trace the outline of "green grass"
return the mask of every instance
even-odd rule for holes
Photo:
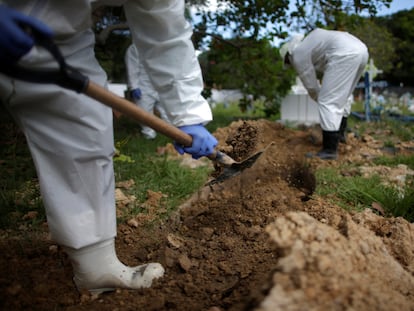
[[[395,155],[397,156],[391,157],[382,156],[377,158],[373,160],[373,162],[378,165],[382,165],[387,166],[394,167],[400,164],[404,164],[405,165],[412,170],[414,170],[414,156]]]
[[[167,212],[166,216],[207,181],[208,176],[211,171],[211,166],[202,166],[195,168],[190,168],[181,166],[178,160],[170,159],[164,154],[157,153],[157,148],[163,147],[172,142],[171,139],[160,134],[153,140],[146,140],[141,136],[139,127],[135,121],[123,118],[115,124],[115,144],[118,151],[118,155],[114,160],[115,177],[117,181],[135,180],[133,189],[129,189],[129,194],[134,195],[137,199],[136,205],[139,208],[132,208],[133,213],[140,213],[139,205],[146,200],[147,190],[164,193],[167,197],[163,201],[163,207]]]
[[[388,139],[388,140],[383,137],[378,137],[375,132],[375,131],[379,129],[383,131],[388,131],[389,135],[396,139],[403,141],[409,141],[414,139],[414,127],[412,122],[406,122],[390,117],[386,114],[381,114],[380,121],[366,122],[358,120],[352,117],[349,118],[348,123],[348,127],[353,128],[358,135],[368,134],[372,135],[376,138],[380,139],[385,140],[384,146],[385,145],[389,147],[394,147],[394,142]],[[352,107],[353,111],[364,111],[363,102],[357,102]],[[405,116],[413,114],[409,113],[406,107],[402,110]]]
[[[214,132],[218,128],[224,127],[228,126],[231,122],[236,121],[242,119],[253,119],[264,118],[265,114],[260,108],[254,110],[243,112],[242,113],[237,103],[232,103],[227,105],[222,104],[218,104],[214,107],[213,112],[214,117],[212,122],[211,122],[206,126],[209,131]]]
[[[158,147],[163,147],[172,140],[160,134],[155,140],[146,140],[141,136],[139,125],[134,121],[124,117],[115,122],[115,142],[118,153],[114,160],[116,182],[134,180],[135,184],[129,189],[127,194],[136,196],[136,202],[128,210],[131,216],[145,212],[142,204],[146,199],[148,189],[166,194],[162,200],[159,217],[166,217],[206,182],[211,168],[201,167],[194,169],[182,167],[177,160],[172,160],[156,152]],[[3,136],[0,142],[0,228],[13,227],[18,222],[24,221],[26,224],[34,226],[44,221],[45,217],[35,172],[31,157],[22,134],[3,109],[0,114],[0,126]],[[340,206],[347,209],[360,210],[371,207],[373,202],[380,203],[388,215],[401,216],[414,222],[414,190],[412,177],[408,183],[403,196],[393,188],[382,185],[376,176],[365,180],[360,176],[341,176],[340,171],[350,167],[340,167],[335,169],[321,170],[316,172],[318,185],[316,193],[327,200],[333,200]],[[350,126],[362,135],[367,134],[376,136],[378,127],[388,135],[376,137],[384,142],[384,146],[395,144],[395,140],[412,140],[414,135],[414,125],[402,126],[397,122],[382,121],[368,123],[350,118]],[[228,126],[231,122],[241,119],[249,119],[264,118],[260,109],[242,113],[236,103],[226,107],[220,104],[213,109],[214,119],[207,127],[212,133],[218,128]],[[373,164],[378,165],[394,166],[405,163],[410,169],[414,169],[414,157],[398,156],[392,157],[381,157],[376,159]],[[30,211],[35,211],[39,214],[35,217],[22,219]]]
[[[374,175],[368,178],[357,175],[351,176],[342,176],[339,170],[332,168],[317,170],[316,177],[318,184],[315,193],[323,197],[328,197],[337,204],[349,210],[361,211],[366,208],[372,208],[374,202],[378,204],[383,208],[386,216],[403,217],[409,221],[414,223],[414,188],[413,186],[414,178],[411,177],[406,184],[406,186],[401,189],[388,185],[385,185],[379,175]]]
[[[120,149],[121,154],[127,155],[132,162],[115,161],[115,175],[117,181],[134,180],[135,185],[131,193],[137,198],[137,204],[146,200],[147,190],[157,191],[167,195],[168,199],[165,203],[165,207],[170,211],[181,202],[197,190],[206,182],[210,169],[206,166],[192,169],[180,166],[179,160],[169,160],[166,155],[158,155],[154,152],[159,145],[157,140],[149,142],[138,138],[134,141],[128,144],[128,146]]]

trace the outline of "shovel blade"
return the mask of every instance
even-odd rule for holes
[[[260,151],[246,159],[240,162],[234,162],[230,165],[226,166],[224,166],[222,173],[217,177],[206,184],[206,185],[210,186],[215,184],[220,183],[227,179],[238,175],[244,170],[251,167],[261,155],[262,155],[263,151]]]

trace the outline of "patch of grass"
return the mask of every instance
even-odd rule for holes
[[[403,141],[409,141],[413,139],[414,137],[414,133],[413,131],[414,127],[406,126],[400,121],[395,120],[391,119],[386,119],[384,122],[386,126],[390,129],[392,135],[397,137]]]
[[[414,139],[414,126],[413,122],[405,122],[401,121],[385,116],[380,119],[381,120],[367,122],[363,120],[358,120],[352,117],[349,117],[348,128],[352,128],[355,133],[359,136],[366,134],[373,136],[375,139],[384,140],[384,144],[391,148],[397,140],[404,141],[409,141]],[[389,134],[386,137],[382,136],[385,132]]]
[[[167,211],[166,217],[181,203],[203,185],[206,181],[211,170],[211,166],[200,166],[196,168],[190,168],[181,166],[179,161],[168,159],[166,155],[157,152],[157,149],[165,147],[168,143],[172,143],[171,139],[160,134],[153,140],[148,140],[143,138],[140,133],[140,129],[134,121],[125,119],[118,122],[115,127],[115,141],[119,154],[128,160],[123,161],[119,161],[115,158],[114,165],[116,181],[134,180],[135,185],[130,193],[137,198],[136,206],[138,206],[147,199],[147,190],[163,193],[166,197],[163,201],[163,206]],[[140,212],[139,208],[132,209],[132,214]]]
[[[372,208],[372,203],[378,203],[383,209],[386,216],[400,216],[411,222],[414,222],[414,189],[410,183],[402,189],[398,189],[394,187],[383,184],[380,176],[376,175],[366,178],[359,176],[342,176],[336,169],[331,168],[327,169],[317,170],[316,175],[318,183],[316,193],[321,196],[329,196],[334,194],[337,204],[341,206],[345,203],[353,209],[359,211],[366,208]]]
[[[0,139],[0,228],[11,227],[15,226],[17,221],[21,221],[23,216],[29,212],[36,212],[37,216],[33,218],[29,218],[24,222],[31,223],[41,222],[46,218],[37,184],[36,173],[30,153],[28,149],[24,135],[18,128],[6,109],[0,103],[0,128],[2,135]]]
[[[45,213],[37,179],[35,178],[26,181],[20,180],[18,181],[14,179],[11,181],[5,183],[3,179],[1,180],[0,199],[1,208],[0,219],[0,228],[14,227],[18,223],[24,223],[28,225],[37,225],[43,223],[46,218]]]
[[[232,122],[238,119],[242,116],[240,109],[237,104],[218,104],[214,106],[213,115],[213,121],[208,124],[207,127],[210,131],[214,131],[218,128],[227,126]]]
[[[116,180],[121,181],[133,179],[135,183],[132,194],[136,196],[138,203],[146,201],[147,189],[167,195],[166,205],[169,210],[173,210],[175,206],[197,190],[206,182],[210,169],[207,167],[189,168],[180,166],[179,161],[169,160],[166,156],[162,156],[152,153],[150,157],[148,152],[143,152],[130,146],[134,145],[138,148],[139,139],[135,144],[129,144],[128,151],[125,151],[135,163],[115,162],[115,168]]]
[[[256,119],[265,117],[263,110],[259,109],[255,109],[244,112],[241,111],[239,105],[235,102],[236,103],[224,104],[216,104],[213,109],[213,120],[206,126],[209,131],[214,132],[217,128],[226,127],[232,122],[242,119]]]
[[[372,161],[377,165],[382,165],[387,166],[394,167],[401,164],[407,165],[407,167],[413,170],[414,170],[414,156],[397,155],[393,157],[390,157],[382,156],[375,159]]]
[[[204,184],[210,171],[210,167],[188,168],[180,166],[178,161],[169,159],[164,155],[158,154],[157,149],[171,143],[171,139],[159,134],[155,140],[145,140],[140,133],[140,128],[136,121],[124,117],[114,122],[115,143],[119,154],[114,160],[116,182],[133,179],[136,183],[130,191],[137,199],[135,206],[130,209],[131,216],[142,212],[141,203],[145,201],[149,189],[166,195],[161,204],[164,210],[159,217],[166,216]],[[35,225],[42,222],[45,218],[34,167],[24,137],[4,111],[0,116],[2,135],[0,152],[0,227],[13,227],[17,216],[21,222],[23,216],[30,211],[38,211],[38,216],[26,220],[27,223]],[[371,206],[373,202],[379,202],[389,215],[400,216],[413,221],[414,199],[412,181],[404,191],[404,195],[380,184],[376,176],[368,180],[358,176],[346,177],[340,175],[341,167],[316,171],[318,185],[316,193],[344,208],[360,210]],[[229,105],[219,104],[213,109],[214,120],[206,126],[212,132],[221,127],[227,127],[231,122],[241,119],[263,118],[260,111],[241,112],[237,102]],[[358,126],[358,132],[375,133],[376,128],[387,129],[390,135],[381,138],[385,144],[394,142],[388,138],[396,134],[403,136],[408,133],[412,139],[414,132],[414,126],[405,128],[394,122],[363,122],[350,120],[351,127]],[[397,157],[382,157],[375,160],[375,164],[391,166],[406,164],[409,168],[414,169],[414,157],[395,156]]]

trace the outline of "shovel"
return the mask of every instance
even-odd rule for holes
[[[36,33],[33,29],[28,30],[34,38],[37,44],[50,52],[57,62],[60,67],[55,70],[34,70],[22,67],[14,64],[1,66],[0,72],[17,79],[29,82],[38,83],[51,83],[86,95],[141,123],[146,125],[152,128],[156,131],[172,139],[185,147],[192,146],[192,137],[171,124],[144,110],[133,103],[109,91],[103,87],[91,81],[77,70],[66,63],[59,49],[52,40]],[[215,150],[208,158],[224,168],[221,175],[211,182],[217,183],[236,175],[246,168],[251,167],[256,160],[261,155],[262,151],[255,154],[243,161],[237,162],[225,153]]]

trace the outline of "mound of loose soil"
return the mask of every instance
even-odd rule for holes
[[[229,310],[284,310],[414,310],[414,225],[401,218],[386,218],[368,210],[358,213],[351,213],[313,194],[316,186],[314,170],[322,166],[335,166],[342,162],[368,164],[371,159],[383,153],[382,145],[370,136],[356,138],[349,134],[348,145],[340,145],[340,157],[338,161],[324,161],[306,158],[305,153],[320,150],[319,129],[292,130],[273,122],[260,120],[234,122],[229,127],[218,130],[215,134],[219,141],[219,149],[240,162],[261,149],[262,154],[253,165],[236,176],[202,188],[180,207],[178,212],[165,222],[150,227],[145,221],[136,221],[118,225],[117,249],[120,259],[130,265],[151,261],[162,262],[167,273],[149,289],[135,290],[120,290],[95,297],[85,293],[78,294],[73,284],[70,265],[65,255],[47,238],[47,231],[25,235],[11,230],[0,233],[0,287],[0,307],[5,310],[202,310],[210,311]],[[399,153],[411,153],[414,148],[400,145]]]

